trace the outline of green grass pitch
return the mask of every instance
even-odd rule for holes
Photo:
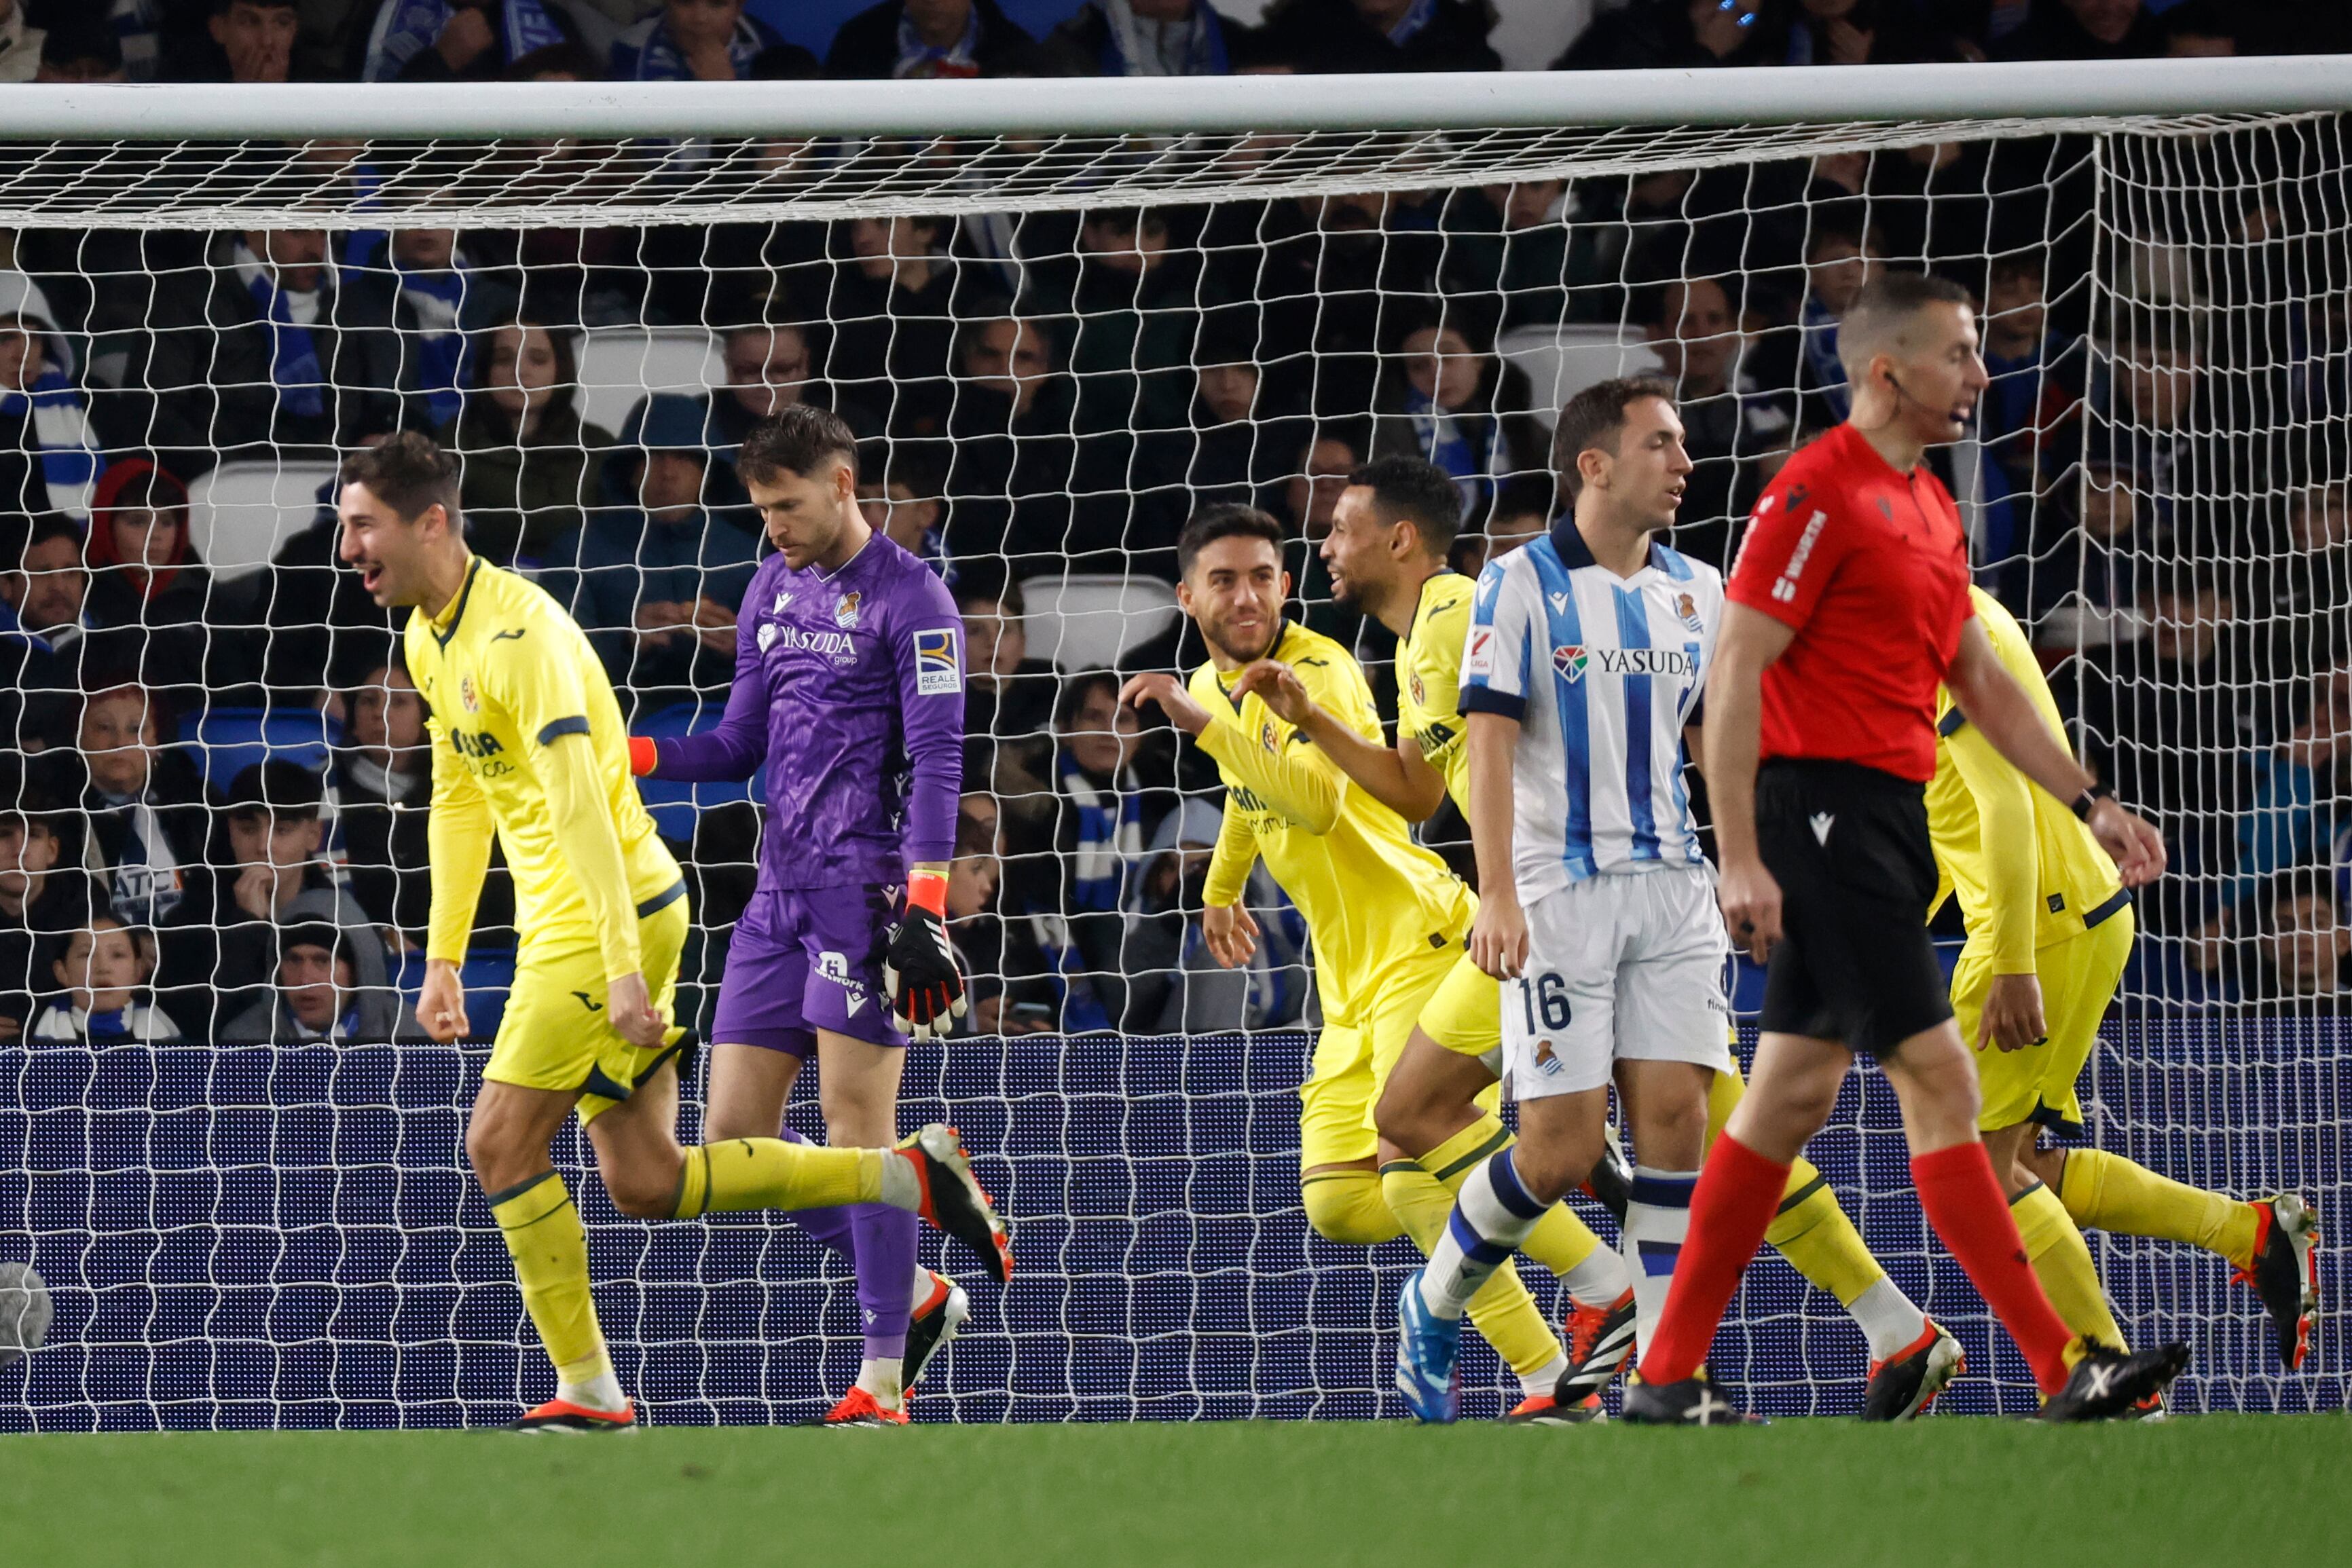
[[[2337,1416],[2179,1418],[2168,1423],[2054,1430],[2019,1421],[1948,1418],[1895,1429],[1825,1419],[1712,1432],[1246,1423],[832,1432],[767,1428],[672,1428],[618,1438],[522,1437],[492,1432],[0,1437],[0,1562],[33,1565],[499,1565],[916,1563],[959,1568],[992,1564],[1441,1565],[1532,1562],[1752,1565],[2131,1564],[2341,1562],[2340,1478],[2352,1467],[2352,1422]]]

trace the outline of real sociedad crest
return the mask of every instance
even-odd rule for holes
[[[836,606],[835,616],[837,626],[845,630],[854,630],[858,624],[858,614],[861,594],[856,590],[844,594]]]
[[[1704,627],[1697,612],[1693,596],[1687,592],[1679,592],[1675,600],[1675,612],[1678,618],[1686,628],[1695,633],[1703,632]]]

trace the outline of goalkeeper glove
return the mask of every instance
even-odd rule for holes
[[[632,736],[627,740],[630,769],[633,776],[640,777],[652,773],[658,764],[657,743],[651,737]]]
[[[894,1010],[904,1019],[910,1038],[919,1042],[949,1033],[948,1018],[964,1016],[968,1009],[964,982],[959,971],[945,928],[946,878],[934,871],[911,873],[904,912],[887,948],[884,976]]]

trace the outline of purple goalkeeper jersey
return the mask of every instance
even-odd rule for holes
[[[961,620],[947,589],[933,570],[878,533],[839,571],[791,570],[779,554],[759,567],[739,612],[737,666],[723,719],[708,734],[656,740],[656,777],[688,781],[747,779],[765,758],[768,819],[763,836],[759,886],[781,891],[902,882],[907,864],[950,859],[961,786],[964,689]]]

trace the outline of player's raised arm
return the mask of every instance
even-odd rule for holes
[[[1348,779],[1327,752],[1310,743],[1306,733],[1294,729],[1268,750],[1264,737],[1248,735],[1232,714],[1203,707],[1204,725],[1195,737],[1202,750],[1222,764],[1233,779],[1292,823],[1316,834],[1328,833],[1337,821]]]
[[[738,782],[751,779],[764,757],[767,738],[769,687],[755,634],[755,618],[747,612],[765,591],[764,575],[755,580],[737,622],[738,659],[721,723],[701,735],[665,737],[632,737],[628,742],[632,774],[693,782],[712,781]]]
[[[1233,689],[1236,699],[1258,694],[1271,709],[1303,734],[1354,782],[1409,821],[1421,823],[1434,814],[1445,798],[1445,779],[1424,760],[1417,740],[1402,733],[1393,747],[1367,737],[1312,697],[1290,665],[1268,659],[1254,664],[1243,672]]]
[[[2116,862],[2119,877],[2127,887],[2154,881],[2166,868],[2166,850],[2158,830],[2123,805],[2079,763],[2061,737],[2053,733],[2023,688],[2001,664],[1980,622],[1972,615],[1965,623],[1946,682],[1956,706],[2000,755],[2061,801],[2070,804]]]

